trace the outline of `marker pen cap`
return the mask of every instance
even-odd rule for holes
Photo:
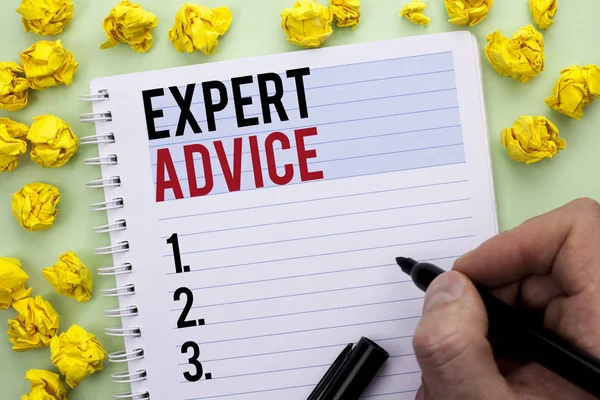
[[[362,337],[357,343],[338,373],[334,378],[323,395],[323,400],[357,400],[368,386],[379,370],[389,357],[389,353],[368,338]]]

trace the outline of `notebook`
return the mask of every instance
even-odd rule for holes
[[[449,33],[303,51],[102,78],[91,82],[91,94],[82,98],[93,103],[93,113],[82,115],[82,121],[95,123],[96,134],[80,141],[99,145],[99,156],[85,163],[102,166],[102,179],[87,183],[90,188],[103,188],[107,201],[92,205],[93,210],[107,212],[109,224],[95,229],[110,234],[111,246],[95,249],[98,254],[113,254],[114,265],[98,269],[100,275],[116,276],[116,287],[101,294],[119,297],[119,309],[107,310],[107,335],[124,336],[125,349],[109,355],[109,360],[123,366],[112,378],[118,385],[115,398],[174,400],[228,399],[251,400],[305,399],[346,344],[368,336],[391,355],[362,397],[399,400],[413,399],[422,377],[410,342],[421,313],[423,295],[395,264],[395,256],[408,256],[450,268],[456,258],[498,232],[479,55],[475,38],[468,32]]]

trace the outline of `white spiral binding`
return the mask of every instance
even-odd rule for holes
[[[105,112],[93,113],[80,114],[80,122],[84,123],[93,122],[108,122],[112,121],[112,113],[109,111]]]
[[[91,204],[89,205],[91,210],[94,211],[105,211],[109,210],[122,208],[124,207],[124,203],[122,198],[116,198],[109,201],[102,202]]]
[[[116,266],[97,268],[97,275],[102,276],[114,276],[119,275],[130,274],[133,268],[131,263],[123,263],[123,264]]]
[[[124,372],[114,373],[111,375],[113,382],[118,383],[129,383],[138,381],[145,380],[147,376],[147,372],[144,370],[139,370],[133,373]]]
[[[124,350],[108,354],[107,358],[110,362],[117,363],[127,363],[133,361],[140,360],[144,358],[144,353],[143,349],[136,349],[131,352],[127,352]]]
[[[104,157],[99,157],[91,158],[84,160],[84,165],[116,165],[118,164],[118,160],[116,155],[112,154]]]
[[[126,230],[126,221],[124,220],[117,220],[117,221],[111,224],[104,225],[100,226],[94,228],[94,232],[99,234],[103,233],[107,233],[121,231]]]
[[[149,394],[148,392],[142,392],[136,393],[128,392],[126,393],[114,394],[113,397],[115,399],[139,400],[141,400],[150,399]]]
[[[112,381],[119,384],[128,384],[148,379],[146,370],[141,369],[133,372],[128,371],[118,372],[111,375]],[[144,359],[144,350],[140,348],[129,352],[124,350],[112,353],[107,356],[110,363],[126,363]],[[136,305],[114,309],[105,310],[104,315],[109,318],[120,318],[123,322],[137,316],[139,311]],[[133,339],[142,336],[141,328],[134,326],[126,326],[118,328],[105,328],[105,333],[110,336],[124,337]],[[102,276],[111,276],[131,274],[133,270],[133,264],[126,262],[119,265],[110,266],[97,269],[97,275]],[[80,144],[85,145],[89,144],[106,145],[115,143],[115,133],[108,132],[80,138]],[[107,178],[86,182],[86,187],[92,189],[117,188],[121,186],[121,179],[118,175]],[[109,255],[128,252],[130,247],[129,241],[123,241],[108,246],[95,248],[94,253],[100,255]],[[135,285],[128,284],[123,286],[100,290],[100,295],[110,297],[131,296],[135,295]],[[120,196],[112,199],[90,205],[91,211],[104,211],[124,208],[124,200]],[[89,113],[80,115],[80,121],[85,123],[106,122],[112,121],[112,114],[110,110],[101,112]],[[124,231],[128,228],[125,220],[120,219],[111,223],[93,228],[96,234]],[[118,166],[118,158],[116,154],[91,158],[84,160],[84,165]],[[151,399],[148,391],[136,392],[115,393],[112,399],[143,400]],[[96,93],[80,96],[80,101],[87,102],[101,102],[111,99],[108,90],[100,90]]]
[[[138,327],[133,327],[131,328],[105,328],[105,334],[110,336],[121,337],[140,337],[141,335],[141,329]]]
[[[103,289],[100,291],[102,296],[107,297],[115,297],[135,295],[135,287],[133,284],[129,284],[124,286],[106,289]]]
[[[109,95],[108,90],[104,89],[99,91],[95,94],[81,95],[79,96],[79,100],[83,102],[93,102],[97,101],[108,100],[109,99]]]
[[[122,308],[105,310],[104,313],[105,317],[113,318],[120,318],[137,316],[138,314],[138,310],[137,306],[134,305]]]
[[[98,144],[111,144],[115,143],[115,138],[113,133],[106,133],[102,134],[99,134],[88,136],[83,137],[79,139],[79,145]]]
[[[103,247],[99,247],[94,249],[94,253],[97,255],[108,255],[126,252],[130,251],[129,250],[129,243],[126,241],[117,244]]]
[[[120,177],[110,177],[112,178],[107,178],[96,180],[86,182],[86,187],[92,189],[99,188],[120,187],[121,185],[121,181]]]

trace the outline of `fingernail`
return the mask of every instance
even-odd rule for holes
[[[425,391],[423,385],[421,385],[418,390],[415,397],[415,400],[425,400]]]
[[[442,274],[431,283],[425,294],[424,307],[423,311],[426,312],[444,305],[458,298],[462,295],[464,288],[464,281],[459,273],[451,271]]]
[[[474,252],[474,250],[472,250],[465,253],[461,256],[457,258],[454,262],[454,264],[461,262],[463,259],[467,258],[470,254]]]

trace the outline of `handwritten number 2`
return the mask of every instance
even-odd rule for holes
[[[192,307],[193,303],[193,292],[188,288],[184,287],[180,287],[175,291],[174,296],[174,301],[179,301],[182,294],[186,296],[186,303],[182,312],[177,322],[177,328],[185,328],[198,326],[196,320],[186,320],[187,317]]]
[[[184,376],[186,380],[191,382],[195,382],[199,381],[202,377],[203,373],[203,369],[202,365],[198,360],[200,355],[200,351],[199,347],[197,343],[192,341],[188,341],[183,344],[181,350],[181,354],[186,354],[190,348],[193,350],[193,354],[188,360],[189,364],[195,366],[195,373],[193,374],[189,372],[184,372]]]

